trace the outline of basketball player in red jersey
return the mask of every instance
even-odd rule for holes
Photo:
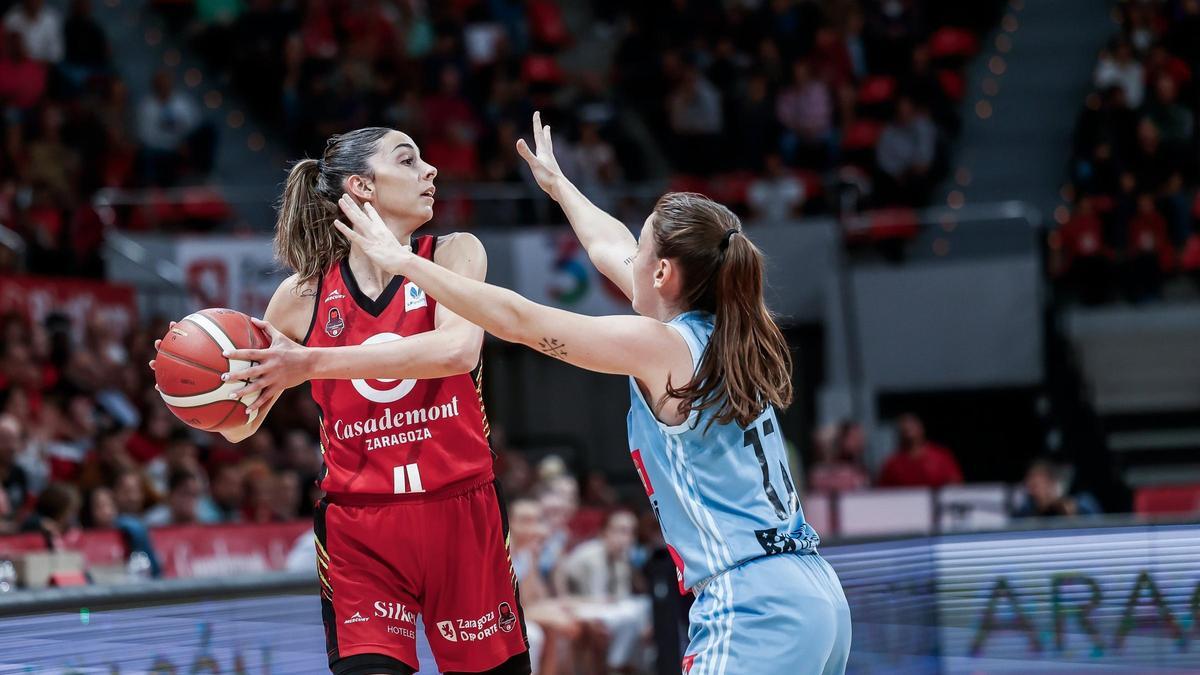
[[[493,473],[486,415],[482,405],[480,359],[483,331],[441,306],[414,284],[385,273],[333,228],[343,192],[379,211],[395,238],[436,263],[480,281],[486,273],[485,249],[474,235],[412,236],[433,215],[435,167],[422,160],[417,144],[404,133],[384,128],[365,128],[330,138],[321,160],[305,159],[291,168],[281,201],[275,240],[276,256],[296,272],[277,289],[259,325],[273,337],[270,350],[238,350],[230,356],[260,362],[236,376],[256,380],[234,396],[260,391],[250,423],[223,434],[234,443],[255,433],[282,390],[310,379],[313,398],[321,410],[320,429],[324,465],[319,483],[327,494],[314,515],[318,565],[330,670],[337,675],[412,674],[417,668],[414,616],[421,613],[439,669],[447,673],[527,674],[531,671],[523,616],[507,546],[507,521]]]

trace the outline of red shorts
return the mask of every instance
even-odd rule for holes
[[[351,496],[330,495],[318,505],[315,522],[323,614],[330,665],[336,672],[338,660],[368,654],[399,661],[415,670],[419,669],[416,651],[416,615],[421,614],[439,671],[481,672],[492,669],[529,650],[515,576],[507,547],[507,516],[494,483],[490,480],[422,499],[407,498],[401,502],[371,504]]]

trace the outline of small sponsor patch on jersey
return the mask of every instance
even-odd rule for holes
[[[335,289],[325,298],[324,302],[327,303],[347,297],[338,290],[339,289]]]
[[[404,291],[405,311],[411,311],[417,309],[427,307],[426,293],[413,282],[406,282],[403,287]]]
[[[331,337],[335,338],[342,334],[344,330],[345,324],[340,311],[337,307],[331,307],[328,311],[328,318],[325,328],[325,332]]]

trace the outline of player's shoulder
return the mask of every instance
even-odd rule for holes
[[[276,290],[269,303],[264,318],[287,336],[295,340],[301,340],[307,332],[315,306],[318,289],[318,279],[304,279],[298,274],[293,274],[282,282]]]
[[[444,256],[479,256],[486,257],[486,252],[481,241],[474,234],[467,232],[455,232],[438,236],[435,251],[435,259]]]
[[[481,241],[473,234],[465,232],[458,232],[439,236],[434,252],[434,262],[460,273],[476,279],[483,279],[486,274],[487,264],[487,258],[485,249]]]

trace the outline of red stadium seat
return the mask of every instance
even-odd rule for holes
[[[820,174],[815,171],[807,169],[794,170],[794,175],[803,183],[805,191],[805,201],[811,200],[823,194],[824,192],[824,183]]]
[[[540,84],[561,84],[565,79],[563,72],[554,56],[543,54],[529,54],[522,63],[522,78],[528,82]]]
[[[680,174],[671,177],[667,188],[669,192],[693,192],[705,195],[709,195],[712,191],[712,187],[706,179],[696,176]]]
[[[538,42],[551,47],[562,47],[570,42],[570,35],[561,9],[554,0],[530,0],[527,7],[530,29],[533,36]]]
[[[865,78],[859,88],[858,93],[858,101],[860,105],[869,106],[875,106],[891,102],[896,95],[897,85],[895,78],[885,75],[878,75]]]
[[[957,101],[961,100],[964,96],[966,87],[965,79],[961,73],[956,70],[948,69],[939,69],[937,73],[938,82],[944,94],[952,100]]]
[[[935,59],[955,58],[966,59],[974,55],[978,49],[978,39],[973,33],[966,29],[954,27],[943,27],[936,31],[929,41],[930,55]]]
[[[842,141],[842,148],[846,151],[868,150],[874,148],[882,132],[883,126],[879,121],[861,119],[852,123],[845,131]]]
[[[1193,234],[1187,241],[1180,256],[1180,268],[1186,272],[1193,272],[1200,271],[1200,234]]]
[[[1144,515],[1165,514],[1186,514],[1200,512],[1200,483],[1189,485],[1179,485],[1159,486],[1139,488],[1135,494],[1135,513]]]
[[[756,177],[754,173],[747,171],[739,171],[716,176],[711,180],[710,189],[710,197],[728,206],[740,206],[746,204],[750,186]]]

